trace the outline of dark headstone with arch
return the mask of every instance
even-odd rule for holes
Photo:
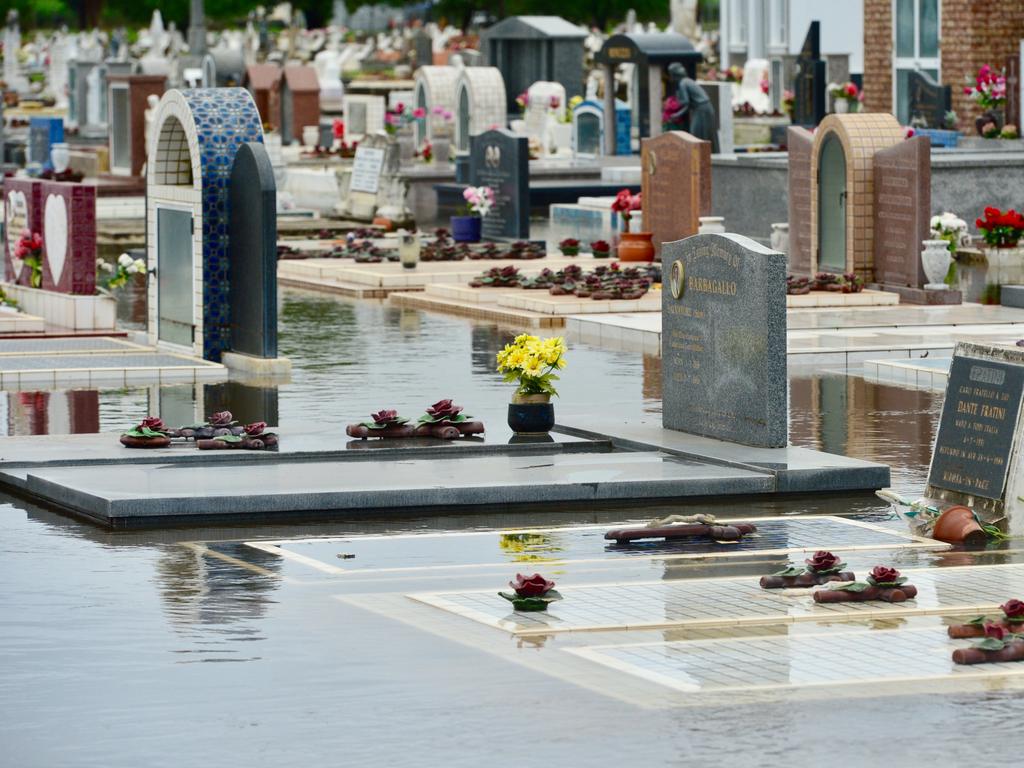
[[[528,139],[504,129],[485,131],[484,133],[471,137],[470,166],[470,185],[475,186],[487,186],[495,191],[495,203],[482,225],[484,239],[525,239],[529,237],[529,158]]]
[[[231,351],[258,357],[273,358],[277,356],[276,209],[276,186],[270,161],[264,145],[259,142],[249,142],[240,146],[235,156],[230,177],[228,195],[229,224],[228,271],[231,339]]]

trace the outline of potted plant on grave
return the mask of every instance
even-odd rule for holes
[[[24,229],[14,251],[15,258],[21,260],[24,266],[30,269],[29,281],[30,286],[34,288],[42,288],[42,254],[43,242],[41,234]]]
[[[514,610],[528,612],[546,611],[550,603],[563,598],[554,588],[556,583],[547,579],[538,573],[536,573],[529,577],[519,574],[509,584],[513,592],[499,592],[498,595],[512,603]]]
[[[106,289],[111,290],[125,286],[135,274],[146,274],[146,262],[142,259],[134,259],[127,253],[122,253],[118,258],[116,264],[109,263],[100,258],[97,259],[97,272],[105,272],[110,275],[106,280]]]
[[[834,110],[836,114],[851,113],[859,111],[861,96],[860,90],[854,82],[846,82],[841,84],[830,83],[828,87],[829,93],[832,97]]]
[[[590,242],[591,251],[594,258],[610,258],[611,246],[607,241],[601,240]]]
[[[433,129],[432,133],[433,149],[433,157],[440,163],[449,163],[451,159],[451,136],[453,129],[453,115],[452,111],[442,106],[438,105],[431,109]]]
[[[120,437],[120,443],[127,448],[148,449],[169,447],[171,441],[170,432],[160,417],[145,417],[140,424],[124,433]]]
[[[642,193],[633,196],[628,189],[622,189],[617,195],[611,206],[612,210],[620,214],[623,221],[623,227],[617,251],[617,256],[621,261],[638,262],[652,262],[655,254],[651,232],[630,232],[630,223],[633,212],[642,209]]]
[[[463,198],[465,202],[465,214],[450,217],[450,224],[452,236],[455,241],[475,243],[481,241],[482,219],[488,215],[495,202],[495,195],[494,190],[487,186],[466,186],[463,191]]]
[[[517,387],[508,408],[508,425],[517,435],[545,435],[554,427],[554,409],[550,399],[558,394],[553,382],[560,379],[556,372],[565,368],[567,363],[565,358],[566,346],[563,337],[552,337],[542,340],[536,336],[521,334],[497,353],[498,372],[503,374],[505,383],[516,383]]]
[[[973,86],[964,87],[964,93],[974,101],[982,108],[983,112],[976,120],[976,127],[980,136],[987,138],[994,138],[998,137],[1003,121],[1003,111],[1006,101],[1007,92],[1005,76],[1000,72],[987,65],[983,65],[975,76]]]
[[[574,238],[565,238],[559,242],[559,250],[564,256],[571,257],[577,256],[579,254],[580,244],[579,240]]]
[[[1013,209],[1003,212],[992,206],[984,208],[984,218],[977,218],[975,224],[981,233],[987,246],[984,251],[988,266],[986,281],[993,289],[986,289],[990,294],[998,291],[998,287],[1004,284],[1013,284],[1024,282],[1024,247],[1019,247],[1019,242],[1024,234],[1024,216]]]
[[[415,156],[416,148],[413,127],[415,123],[420,122],[426,117],[426,111],[423,107],[410,110],[402,103],[398,103],[393,110],[389,110],[385,116],[385,131],[390,135],[395,137],[399,147],[400,162],[410,162]]]

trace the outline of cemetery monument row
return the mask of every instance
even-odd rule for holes
[[[665,243],[662,255],[664,282],[662,294],[663,427],[754,446],[781,447],[787,445],[788,427],[786,339],[786,255],[765,248],[740,235],[707,234]]]

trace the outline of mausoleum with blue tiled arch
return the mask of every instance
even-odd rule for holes
[[[180,350],[217,362],[231,346],[229,265],[228,260],[229,217],[228,202],[229,181],[236,153],[244,142],[263,142],[261,121],[251,94],[243,88],[167,90],[156,108],[149,138],[147,173],[147,259],[150,270],[148,327],[150,342],[164,348]]]

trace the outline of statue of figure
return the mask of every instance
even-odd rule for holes
[[[712,153],[719,153],[719,146],[714,109],[706,92],[689,76],[682,64],[676,62],[669,65],[667,72],[676,86],[675,95],[681,107],[672,116],[673,120],[683,122],[688,133],[700,139],[712,142]]]

